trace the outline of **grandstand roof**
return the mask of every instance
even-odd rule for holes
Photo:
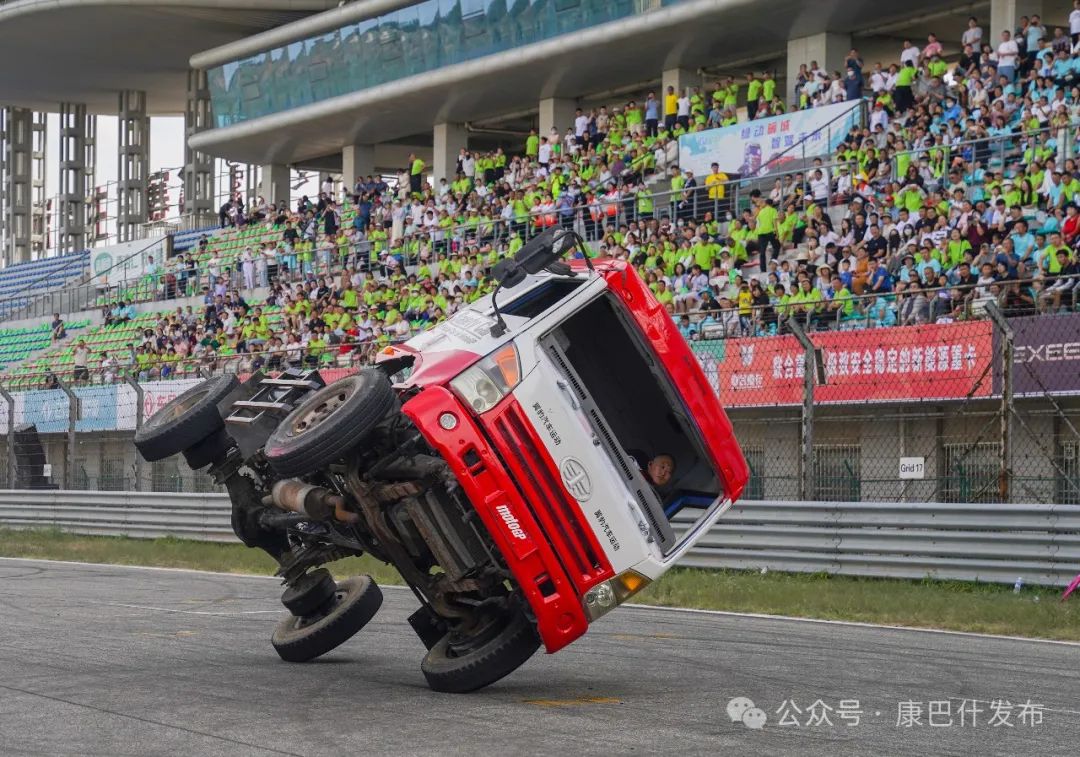
[[[190,140],[193,148],[248,163],[302,163],[333,155],[350,143],[379,143],[421,134],[428,136],[434,122],[472,122],[535,107],[542,97],[574,98],[659,80],[661,71],[673,68],[689,69],[784,54],[787,40],[829,31],[858,33],[919,20],[919,16],[964,15],[971,13],[973,4],[935,0],[905,0],[904,4],[850,0],[687,0],[651,12],[430,72],[355,91],[349,94],[201,133]],[[233,50],[237,58],[251,54],[252,39],[194,56],[210,64],[226,59]],[[283,27],[265,36],[267,49],[288,36],[291,27]],[[318,15],[294,24],[299,39],[319,19]]]
[[[184,112],[189,57],[195,52],[251,35],[338,5],[338,0],[115,0],[0,0],[0,70],[7,72],[0,90],[0,98],[6,104],[54,111],[60,101],[85,103],[92,113],[116,114],[118,89],[146,90],[151,115],[175,114]]]

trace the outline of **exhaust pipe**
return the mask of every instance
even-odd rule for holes
[[[350,524],[356,523],[360,516],[346,509],[344,498],[328,489],[304,482],[297,479],[287,479],[276,482],[271,489],[271,499],[273,504],[283,510],[302,514],[314,520],[323,521],[334,519],[340,522]]]

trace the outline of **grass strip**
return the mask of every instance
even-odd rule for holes
[[[1080,597],[1059,603],[1060,589],[1028,586],[1018,595],[1003,585],[927,579],[916,581],[773,572],[715,571],[676,568],[636,597],[635,601],[655,605],[863,622],[1065,640],[1080,641]],[[273,575],[276,565],[266,553],[237,544],[202,542],[172,538],[148,539],[76,535],[53,530],[0,530],[0,556],[193,569],[242,574]],[[400,575],[392,568],[367,556],[347,559],[329,565],[336,577],[368,573],[380,584],[401,584]]]

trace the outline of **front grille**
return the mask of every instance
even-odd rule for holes
[[[634,481],[634,475],[625,460],[625,456],[619,452],[619,448],[614,439],[611,433],[595,408],[590,408],[589,413],[595,427],[602,436],[610,454],[617,462],[626,477],[628,481]]]
[[[565,568],[579,588],[589,587],[608,575],[608,570],[602,567],[600,555],[590,539],[591,533],[578,503],[566,493],[545,454],[534,442],[519,407],[510,404],[505,412],[493,421],[497,446],[514,474],[515,482],[549,543],[557,547],[558,554],[571,561]]]
[[[570,383],[576,392],[579,399],[585,400],[587,396],[583,388],[577,379],[575,371],[570,370],[563,357],[562,351],[555,345],[553,344],[549,346],[549,352],[553,360],[559,368],[561,373]]]

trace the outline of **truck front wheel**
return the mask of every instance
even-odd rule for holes
[[[487,633],[480,639],[456,638],[454,632],[448,633],[429,650],[421,664],[421,669],[431,690],[450,693],[467,693],[490,685],[514,671],[528,660],[539,649],[540,641],[532,622],[521,611],[513,611],[498,629]]]

